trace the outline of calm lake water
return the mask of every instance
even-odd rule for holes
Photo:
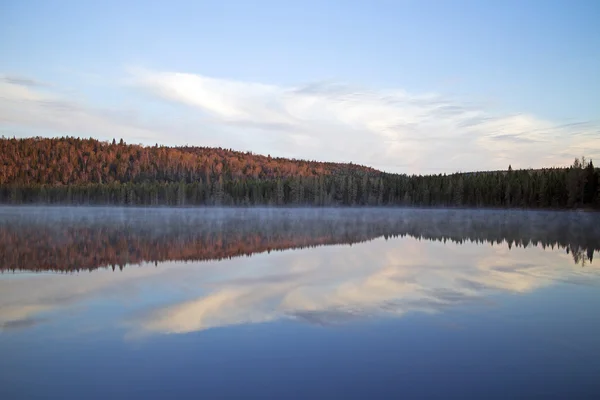
[[[501,211],[379,209],[150,209],[2,207],[0,213],[0,399],[261,398],[285,399],[302,398],[477,398],[533,398],[600,399],[600,215],[596,213]]]

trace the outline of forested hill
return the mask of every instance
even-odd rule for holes
[[[301,176],[305,177],[345,173],[354,171],[371,172],[379,172],[374,169],[358,165],[275,158],[219,148],[197,147],[177,147],[129,145],[120,140],[111,143],[90,139],[64,138],[56,139],[31,138],[27,139],[0,139],[0,155],[2,160],[0,178],[0,185],[10,184],[29,185],[77,185],[94,183],[107,184],[115,182],[127,183],[150,182],[193,182],[200,179],[215,178],[221,176],[225,179],[268,179]]]
[[[385,206],[503,207],[550,208],[600,208],[600,172],[591,161],[577,160],[568,168],[463,173],[421,176],[385,173],[365,166],[278,158],[218,148],[194,147],[177,147],[128,145],[122,141],[109,143],[91,139],[62,138],[58,139],[31,138],[27,139],[1,139],[0,144],[0,202],[15,204],[104,204],[127,205],[241,205]]]

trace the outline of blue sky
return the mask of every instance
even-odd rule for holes
[[[92,136],[106,139],[123,137],[127,142],[221,146],[291,157],[363,163],[391,171],[424,173],[479,169],[569,164],[576,155],[600,158],[600,15],[600,3],[596,1],[254,1],[105,1],[101,2],[0,0],[0,132],[8,136]]]

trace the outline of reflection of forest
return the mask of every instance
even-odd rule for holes
[[[72,209],[50,208],[45,209],[5,208],[0,213],[0,270],[69,271],[90,270],[102,267],[122,268],[126,265],[145,262],[217,260],[268,251],[336,244],[351,244],[380,237],[408,236],[420,239],[458,242],[507,243],[509,247],[537,245],[563,248],[572,255],[576,264],[592,262],[594,251],[600,250],[600,214],[590,213],[496,211],[381,209],[224,209],[132,209],[80,208]]]

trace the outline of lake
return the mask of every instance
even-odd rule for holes
[[[381,209],[257,209],[0,207],[0,399],[260,398],[287,399],[306,398],[502,398],[541,398],[600,399],[600,213],[481,210]]]

